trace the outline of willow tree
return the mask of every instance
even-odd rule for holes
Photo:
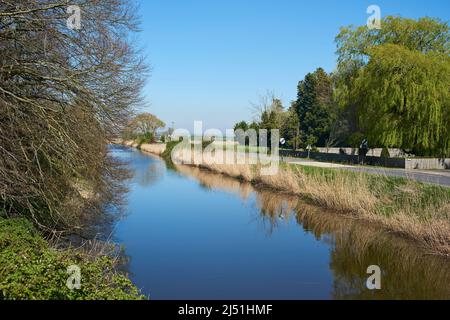
[[[423,73],[435,76],[439,65],[445,65],[450,51],[450,28],[447,22],[428,17],[415,19],[388,16],[382,20],[381,30],[371,30],[365,26],[356,27],[352,26],[342,28],[336,39],[338,60],[338,68],[334,75],[335,90],[334,97],[341,110],[340,118],[349,124],[350,131],[347,135],[371,135],[370,145],[382,147],[381,142],[398,147],[406,147],[422,154],[428,154],[444,150],[446,146],[435,146],[439,129],[425,126],[421,128],[426,132],[418,133],[416,139],[398,134],[405,129],[399,128],[394,134],[392,126],[408,123],[411,125],[412,118],[405,118],[406,112],[393,112],[392,101],[398,99],[399,92],[405,95],[406,102],[396,103],[401,111],[405,106],[410,112],[417,113],[416,117],[424,124],[426,119],[441,128],[440,121],[445,118],[445,112],[438,109],[446,107],[435,104],[446,100],[432,90],[427,92],[426,87],[434,87],[431,78],[426,79],[419,76]],[[416,109],[416,101],[419,90],[425,95],[427,106],[421,110]],[[374,112],[373,108],[378,108],[377,116],[372,123],[365,117],[359,119],[358,114],[363,115],[369,111]],[[437,91],[443,83],[444,77],[435,86]],[[372,86],[364,83],[361,77],[369,79]],[[379,103],[384,105],[367,105],[368,101]],[[414,67],[414,58],[421,62]],[[367,87],[367,92],[360,91],[363,86]],[[387,45],[396,45],[399,51],[395,52],[394,47]],[[388,113],[383,117],[380,112],[383,110]],[[379,123],[381,118],[390,122]],[[430,114],[435,114],[432,119],[428,118]],[[365,124],[358,120],[366,119]],[[405,76],[402,82],[399,76]],[[381,87],[374,87],[377,82]],[[406,54],[403,62],[402,54]],[[390,130],[384,132],[385,127]],[[415,140],[417,146],[412,145]],[[377,66],[384,67],[378,70]]]
[[[450,156],[450,58],[447,54],[432,52],[424,53],[408,49],[406,47],[392,44],[373,47],[367,51],[370,58],[369,62],[358,74],[354,87],[353,98],[360,106],[359,112],[361,123],[372,144],[376,144],[389,147],[398,147],[412,151],[419,155],[427,155]]]
[[[340,32],[336,38],[338,59],[339,67],[356,68],[367,63],[370,55],[370,48],[380,45],[387,44],[395,44],[400,45],[414,51],[418,51],[422,53],[435,52],[450,54],[450,49],[449,34],[450,28],[447,22],[442,21],[438,19],[426,17],[417,19],[411,19],[392,16],[388,16],[381,21],[382,29],[370,29],[365,26],[361,26],[357,27],[351,26],[341,28]]]

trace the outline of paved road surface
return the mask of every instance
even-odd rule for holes
[[[410,170],[402,169],[386,168],[359,166],[346,165],[322,162],[305,159],[284,157],[283,160],[289,163],[300,165],[317,167],[341,169],[360,172],[365,172],[373,174],[402,177],[426,183],[431,183],[450,187],[450,170]]]

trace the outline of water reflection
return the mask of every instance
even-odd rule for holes
[[[407,241],[378,230],[376,226],[372,226],[357,220],[340,216],[332,212],[328,212],[300,201],[298,197],[292,197],[262,189],[256,189],[247,183],[242,183],[237,180],[196,168],[185,166],[176,166],[177,171],[186,176],[194,179],[205,188],[212,190],[220,190],[238,195],[241,199],[246,200],[255,195],[261,221],[269,227],[270,234],[280,222],[295,217],[298,224],[306,232],[313,234],[315,238],[330,245],[330,262],[329,267],[333,274],[334,278],[332,290],[332,297],[336,299],[446,299],[450,298],[450,266],[449,259],[427,255],[411,243]],[[379,265],[382,271],[382,289],[373,291],[366,289],[366,281],[369,275],[365,272],[370,265]]]
[[[155,184],[162,179],[166,170],[166,167],[163,161],[153,161],[149,163],[146,161],[135,163],[142,157],[135,157],[130,160],[133,161],[135,165],[133,179],[139,186],[144,187],[148,187]],[[150,157],[155,157],[151,155],[147,155]]]
[[[194,167],[182,165],[174,165],[175,170],[183,175],[188,178],[192,178],[199,182],[202,187],[209,190],[213,190],[217,189],[223,191],[234,194],[238,196],[243,200],[247,200],[253,192],[254,190],[251,184],[243,182],[221,175],[212,173],[212,172]]]
[[[323,238],[326,234],[332,245],[330,267],[334,274],[334,285],[333,296],[337,299],[437,299],[450,297],[450,265],[448,259],[439,257],[429,256],[407,241],[378,230],[373,226],[367,225],[355,220],[342,218],[332,213],[323,212],[311,206],[303,205],[297,208],[297,220],[305,229],[314,233],[317,238]],[[382,270],[382,290],[370,291],[364,286],[367,278],[366,270],[369,265],[378,265]]]

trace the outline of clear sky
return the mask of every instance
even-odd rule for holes
[[[334,39],[341,26],[365,24],[369,15],[365,12],[368,6],[374,4],[380,6],[382,16],[391,15],[413,18],[425,16],[438,17],[445,21],[450,21],[450,0],[317,0],[313,1],[299,0],[141,0],[140,12],[143,32],[138,36],[153,72],[144,91],[149,107],[144,110],[153,113],[170,125],[175,121],[175,127],[192,130],[194,120],[202,120],[206,128],[230,129],[238,120],[252,120],[251,102],[257,102],[269,89],[283,100],[285,106],[295,99],[297,83],[309,72],[321,66],[330,73],[335,68],[336,62]]]

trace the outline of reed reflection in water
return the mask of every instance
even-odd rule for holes
[[[268,233],[272,232],[277,225],[293,216],[302,230],[313,234],[317,240],[327,242],[330,246],[330,267],[334,276],[332,294],[334,299],[450,299],[450,259],[427,255],[414,244],[400,238],[378,230],[376,226],[371,225],[318,208],[302,201],[297,197],[290,196],[263,189],[258,189],[247,183],[242,183],[238,180],[197,168],[182,165],[175,167],[178,172],[185,176],[196,180],[203,187],[209,190],[219,190],[235,194],[243,200],[248,200],[254,193],[260,214],[260,218],[268,228]],[[379,265],[382,271],[382,290],[370,290],[366,289],[367,268],[371,265]]]

